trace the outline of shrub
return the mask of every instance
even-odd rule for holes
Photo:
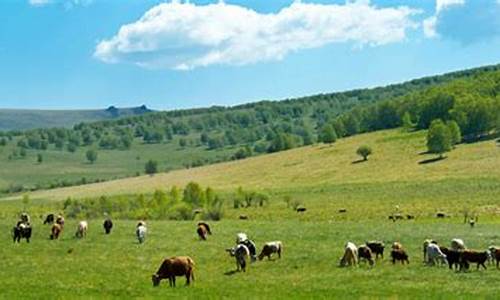
[[[367,157],[372,154],[372,150],[371,147],[367,146],[368,145],[363,145],[358,148],[356,152],[359,156],[362,156],[364,161],[365,161],[369,158]]]

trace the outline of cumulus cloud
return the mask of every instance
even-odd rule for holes
[[[137,21],[122,26],[116,35],[108,39],[100,41],[96,47],[94,57],[108,63],[131,63],[148,68],[165,68],[186,70],[215,64],[242,65],[265,61],[284,59],[287,54],[304,49],[315,48],[334,43],[354,43],[358,45],[376,46],[403,41],[409,29],[418,27],[411,17],[419,12],[408,7],[378,8],[366,0],[362,1],[348,1],[342,5],[330,5],[295,2],[276,13],[262,14],[251,9],[221,2],[205,5],[198,5],[187,2],[176,1],[160,4],[150,9]]]
[[[500,0],[437,0],[435,14],[422,22],[425,36],[432,38],[438,37],[455,40],[465,44],[471,43],[485,39],[498,38],[500,35]]]

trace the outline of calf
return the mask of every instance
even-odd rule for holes
[[[446,247],[440,247],[441,252],[446,255],[446,257],[449,267],[449,269],[453,269],[454,268],[455,270],[459,268],[460,264],[460,252],[456,250],[450,249]]]
[[[281,241],[275,241],[273,242],[269,242],[265,243],[261,252],[259,256],[258,255],[259,260],[262,260],[266,255],[270,261],[271,255],[275,253],[277,253],[279,258],[281,258],[281,254],[283,249],[283,246]]]
[[[469,263],[475,263],[477,264],[477,268],[478,270],[481,265],[485,270],[487,268],[486,267],[485,263],[488,257],[488,255],[486,251],[481,251],[483,252],[471,250],[465,250],[460,253],[460,268],[461,270],[470,268],[469,267]]]
[[[401,248],[402,249],[393,249],[391,252],[392,263],[394,264],[397,262],[395,261],[400,261],[402,265],[403,264],[406,262],[408,264],[409,264],[409,260],[406,251]]]
[[[63,229],[63,228],[60,224],[56,223],[52,225],[50,238],[51,240],[58,239]]]
[[[144,243],[146,237],[147,229],[147,228],[144,223],[140,222],[137,227],[136,230],[136,235],[138,240],[140,244]]]
[[[231,256],[235,257],[237,267],[237,271],[243,270],[241,271],[246,272],[247,259],[250,255],[250,251],[249,251],[248,247],[243,244],[239,244],[234,247],[226,250],[227,251],[229,252]]]
[[[370,266],[374,266],[374,262],[372,252],[370,248],[366,245],[363,245],[358,248],[358,259],[360,262],[362,258],[363,259],[369,262]]]
[[[77,230],[75,234],[75,237],[80,238],[82,238],[86,236],[88,228],[88,222],[86,221],[80,221],[78,225]]]
[[[357,260],[358,258],[358,252],[357,248],[355,244],[351,242],[347,242],[345,246],[344,254],[340,261],[340,265],[341,267],[348,266],[356,266],[358,262]]]
[[[29,243],[32,234],[32,230],[31,226],[28,225],[21,222],[17,222],[19,223],[14,227],[13,228],[13,241],[19,243],[22,238],[25,238],[27,243]]]
[[[195,263],[190,257],[186,256],[181,256],[177,257],[172,257],[164,260],[160,267],[156,273],[152,275],[153,286],[158,286],[162,279],[168,279],[171,287],[175,287],[176,283],[176,276],[186,276],[186,285],[189,285],[191,280],[195,281],[194,280],[194,267]]]
[[[370,242],[366,242],[366,246],[369,247],[373,254],[375,254],[375,258],[378,259],[379,255],[383,258],[383,255],[385,246],[383,242],[379,241],[368,241]]]
[[[104,230],[105,230],[105,234],[110,234],[111,231],[113,227],[113,223],[111,219],[110,220],[109,218],[105,220],[103,224]]]

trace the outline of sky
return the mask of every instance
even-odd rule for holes
[[[0,0],[0,108],[73,109],[105,108],[111,105],[122,107],[145,105],[162,110],[220,105],[232,105],[261,100],[277,100],[308,95],[384,85],[461,69],[500,63],[500,0],[307,0],[213,0],[186,1],[130,0]]]

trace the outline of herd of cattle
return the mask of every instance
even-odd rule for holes
[[[441,246],[434,240],[428,239],[423,242],[423,258],[425,263],[430,266],[439,265],[448,265],[450,269],[461,270],[468,270],[471,263],[477,264],[477,270],[481,267],[486,268],[485,262],[491,263],[495,262],[498,269],[500,262],[500,248],[495,246],[490,246],[487,250],[481,251],[467,249],[463,240],[455,238],[451,240],[450,247]],[[345,246],[344,254],[340,262],[340,266],[354,266],[363,261],[367,261],[372,267],[379,256],[383,258],[385,246],[383,242],[377,241],[370,241],[359,247],[349,241]],[[390,254],[392,263],[400,262],[403,264],[409,264],[409,257],[402,244],[398,242],[392,244]]]
[[[283,249],[283,245],[281,241],[276,241],[265,243],[260,254],[257,256],[257,249],[255,243],[244,233],[238,233],[236,239],[236,246],[225,250],[235,259],[237,268],[236,270],[245,272],[249,261],[254,262],[258,259],[261,260],[266,256],[270,260],[272,255],[276,253],[280,259]],[[188,286],[194,278],[194,263],[193,259],[187,256],[178,256],[165,259],[156,273],[152,277],[153,286],[157,286],[164,279],[168,279],[171,286],[175,286],[175,276],[185,276]],[[19,242],[23,237],[29,244],[32,233],[32,229],[29,214],[23,213],[13,230],[13,238],[14,242]],[[60,215],[48,214],[43,223],[51,226],[49,238],[52,240],[57,240],[63,231],[65,222],[64,216]],[[138,242],[141,244],[145,242],[147,233],[146,221],[139,221],[135,231]],[[209,224],[202,222],[198,222],[196,232],[201,240],[206,240],[208,235],[212,234]],[[75,235],[76,238],[82,238],[86,237],[88,229],[88,221],[79,221]],[[108,218],[103,221],[103,226],[105,234],[110,234],[113,227],[112,219]]]
[[[486,262],[492,263],[496,262],[497,269],[500,264],[500,248],[491,245],[487,250],[481,251],[467,249],[463,240],[455,238],[451,240],[450,247],[441,246],[434,240],[428,239],[423,242],[423,258],[425,263],[431,266],[448,264],[450,269],[461,270],[467,270],[472,262],[476,264],[478,269],[482,267],[486,270]],[[225,250],[236,260],[236,270],[245,272],[249,261],[254,263],[257,259],[261,260],[265,257],[271,258],[274,253],[281,259],[283,245],[281,241],[266,242],[263,246],[261,252],[257,257],[257,249],[255,243],[244,233],[237,233],[235,246]],[[379,241],[370,241],[358,247],[353,242],[347,242],[344,249],[344,253],[340,261],[341,267],[358,265],[362,261],[366,261],[371,266],[375,265],[376,260],[384,258],[385,243]],[[158,270],[152,277],[153,286],[157,286],[164,279],[168,279],[171,286],[175,286],[175,276],[185,276],[187,285],[194,279],[194,260],[187,256],[178,256],[165,259]],[[29,215],[23,213],[13,230],[13,242],[19,242],[24,237],[29,244],[32,232],[31,222]],[[50,239],[58,239],[64,228],[65,221],[62,215],[49,214],[45,219],[44,224],[51,224]],[[397,262],[409,264],[409,255],[401,243],[395,241],[391,246],[390,258],[393,264]],[[209,224],[200,221],[197,225],[196,232],[201,240],[206,240],[208,236],[212,234]],[[139,221],[135,231],[137,239],[140,244],[145,242],[147,231],[146,221]],[[78,238],[83,238],[87,235],[88,221],[79,221],[75,235]],[[113,221],[108,217],[103,224],[105,234],[110,234],[113,227]]]

